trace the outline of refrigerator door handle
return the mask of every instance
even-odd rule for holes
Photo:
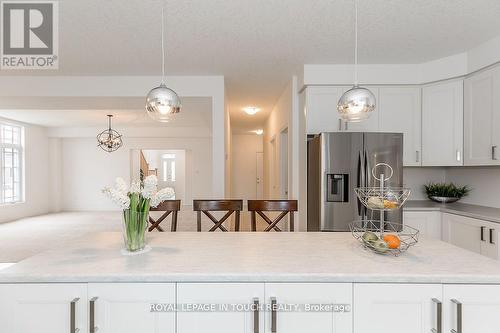
[[[362,187],[364,182],[364,176],[363,157],[361,150],[358,155],[357,175],[357,182],[356,187]],[[362,212],[362,205],[360,200],[356,197],[357,204],[358,210],[358,214],[361,218],[363,217]]]

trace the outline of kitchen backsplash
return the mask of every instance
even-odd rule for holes
[[[403,169],[404,186],[411,188],[412,192],[409,200],[423,200],[428,199],[423,191],[423,185],[432,182],[445,182],[445,177],[446,169],[437,167],[426,167],[422,168],[418,167],[407,167]]]

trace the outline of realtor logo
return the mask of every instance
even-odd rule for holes
[[[1,26],[2,30],[1,37],[1,69],[58,69],[58,5],[57,1],[1,1]]]

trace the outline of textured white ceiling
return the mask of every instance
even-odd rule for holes
[[[347,0],[93,0],[60,0],[60,70],[55,72],[43,71],[41,75],[130,75],[157,74],[160,70],[160,10],[163,2],[167,9],[167,74],[225,75],[231,112],[238,113],[245,105],[258,105],[264,109],[259,121],[264,118],[276,101],[292,75],[299,72],[301,64],[330,63],[352,63],[353,33],[353,0]],[[359,58],[361,63],[418,63],[461,52],[500,34],[500,0],[359,0]],[[235,127],[244,126],[245,118],[235,117]],[[28,71],[14,74],[33,74]],[[249,129],[255,126],[249,123]]]

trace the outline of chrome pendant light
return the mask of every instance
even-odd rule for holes
[[[112,129],[112,123],[111,123],[113,115],[107,115],[108,119],[108,129],[104,131],[97,135],[98,146],[105,151],[110,153],[115,151],[121,147],[123,143],[122,139],[122,135],[116,131]]]
[[[343,94],[339,100],[337,106],[337,110],[344,121],[349,122],[359,122],[369,118],[375,109],[376,105],[376,99],[373,93],[368,88],[359,87],[358,82],[358,15],[357,0],[354,0],[355,12],[355,47],[354,70],[354,86]]]
[[[179,97],[176,92],[165,85],[165,58],[164,35],[165,24],[164,23],[164,11],[162,7],[162,25],[161,39],[162,57],[162,80],[160,85],[149,92],[146,99],[146,110],[148,115],[153,119],[160,122],[168,122],[171,118],[173,114],[180,112],[181,108],[181,102]]]

